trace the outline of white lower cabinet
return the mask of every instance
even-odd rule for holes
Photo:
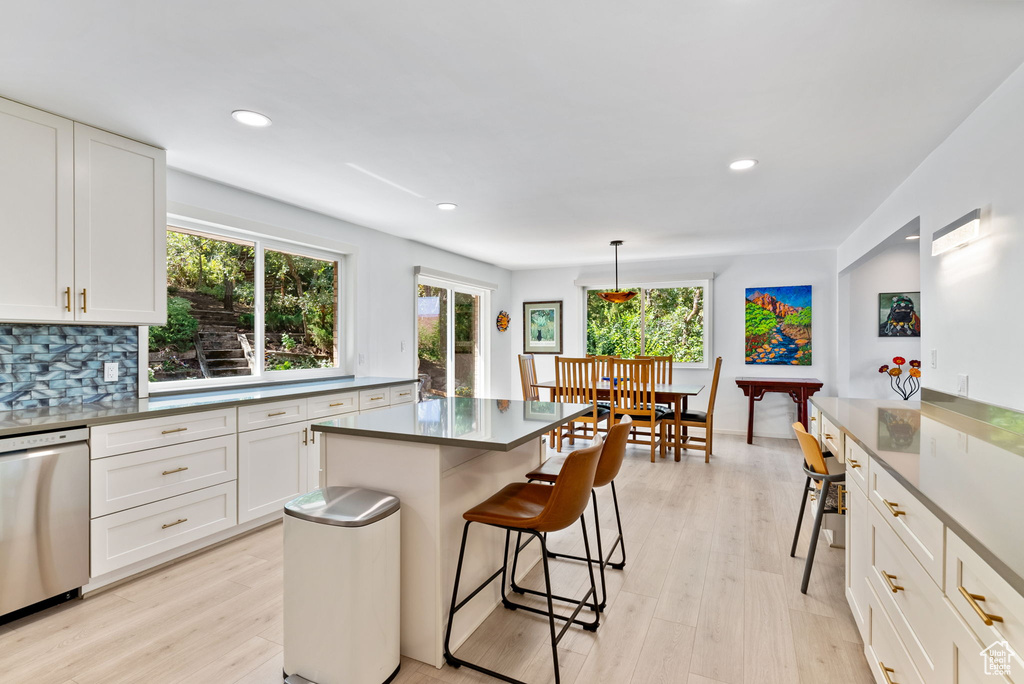
[[[233,481],[184,494],[91,520],[91,575],[95,577],[236,525],[236,487]]]
[[[305,422],[238,433],[238,519],[240,523],[250,521],[270,513],[283,510],[284,503],[308,490],[309,450],[309,424]]]
[[[868,633],[865,642],[865,655],[877,682],[897,684],[925,684],[900,638],[873,591],[868,591]]]
[[[856,623],[863,639],[867,631],[867,594],[870,590],[868,584],[869,550],[869,542],[867,522],[868,499],[863,492],[855,487],[846,491],[846,556],[845,593]]]

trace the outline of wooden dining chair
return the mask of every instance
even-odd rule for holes
[[[518,357],[522,388],[523,398],[524,401],[539,401],[539,389],[533,385],[537,382],[535,359],[534,354],[520,354]]]
[[[671,384],[673,380],[673,370],[674,358],[671,356],[661,356],[639,355],[634,358],[641,359],[649,359],[654,361],[654,380],[656,384]],[[657,405],[664,411],[671,411],[674,419],[674,406],[666,404]]]
[[[626,359],[614,358],[610,361],[613,380],[611,388],[612,408],[612,424],[616,424],[628,415],[632,420],[634,428],[646,428],[649,432],[633,431],[629,443],[650,444],[652,463],[656,460],[656,450],[660,449],[661,455],[665,453],[667,419],[660,414],[655,404],[654,362],[649,359]]]
[[[688,436],[683,444],[683,448],[703,451],[705,455],[705,462],[708,463],[713,450],[713,416],[722,362],[722,357],[717,357],[715,362],[714,373],[706,411],[688,410],[681,415],[681,427],[688,428],[703,428],[705,432],[703,437]],[[680,454],[676,453],[675,459],[680,460]]]
[[[813,493],[817,499],[814,522],[801,583],[801,592],[806,595],[823,519],[826,513],[839,513],[839,499],[842,495],[841,489],[845,481],[845,470],[836,463],[837,467],[832,472],[816,438],[808,433],[800,422],[795,422],[792,426],[802,451],[805,463],[803,468],[806,478],[802,493],[801,504],[792,544],[790,557],[795,557],[808,496]]]
[[[554,398],[556,402],[587,404],[591,406],[591,411],[556,429],[556,450],[560,452],[564,438],[568,438],[570,445],[574,445],[577,434],[577,424],[581,424],[583,431],[582,438],[593,438],[601,428],[601,424],[608,420],[610,413],[608,408],[598,405],[596,384],[598,380],[596,372],[597,364],[594,358],[555,357],[555,385]]]

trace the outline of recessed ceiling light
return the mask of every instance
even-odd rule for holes
[[[436,205],[438,209],[445,211],[451,211],[456,209],[458,205],[454,203],[447,202],[443,202]]]
[[[920,235],[910,235],[905,237],[906,240],[918,240],[920,239]]]
[[[731,162],[729,165],[729,169],[737,171],[752,169],[759,161],[752,159],[741,159]]]
[[[232,112],[232,117],[237,121],[242,124],[254,127],[266,127],[271,125],[271,119],[263,114],[247,110],[236,110]]]

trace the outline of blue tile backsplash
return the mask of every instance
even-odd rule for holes
[[[90,403],[136,398],[138,390],[138,327],[0,324],[0,410],[8,410]],[[103,363],[115,361],[119,364],[119,376],[117,382],[103,382]]]

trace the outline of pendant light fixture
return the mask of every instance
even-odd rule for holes
[[[638,293],[635,291],[620,291],[618,281],[618,247],[624,242],[621,240],[614,240],[609,244],[615,248],[615,291],[602,292],[598,293],[601,298],[612,303],[623,303],[628,301],[635,297]]]

